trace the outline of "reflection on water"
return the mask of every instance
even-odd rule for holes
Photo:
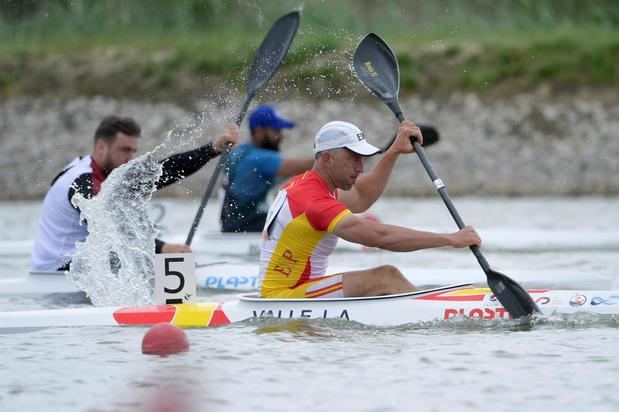
[[[157,411],[161,410],[202,411],[290,410],[291,403],[302,410],[409,410],[412,397],[425,406],[419,410],[455,410],[476,411],[495,401],[498,394],[508,403],[518,404],[526,396],[528,407],[561,410],[593,404],[605,410],[606,402],[616,403],[617,349],[619,342],[618,320],[578,315],[540,320],[491,322],[463,318],[388,328],[374,328],[352,322],[333,320],[292,320],[260,319],[226,327],[187,330],[191,350],[164,358],[141,355],[140,342],[147,328],[65,328],[37,330],[29,333],[0,335],[0,347],[4,355],[0,361],[0,406],[11,405],[10,411],[49,410]],[[574,366],[594,379],[582,379],[582,373],[574,373]],[[567,386],[582,394],[576,397],[565,391]],[[557,394],[549,404],[543,393]],[[539,377],[536,385],[530,385],[531,375]]]
[[[582,314],[507,321],[485,321],[463,318],[379,328],[346,321],[325,319],[311,320],[257,319],[223,327],[187,330],[191,350],[165,358],[141,355],[140,345],[147,328],[123,327],[56,328],[0,335],[0,410],[23,411],[156,411],[169,409],[186,411],[281,411],[300,410],[323,411],[478,411],[493,408],[508,411],[538,410],[555,411],[587,410],[612,411],[619,403],[617,380],[619,373],[619,319],[615,316]],[[615,230],[619,227],[619,199],[496,199],[470,198],[457,204],[468,222],[489,229],[533,227]],[[618,273],[619,250],[580,251],[572,249],[537,252],[492,250],[485,254],[493,267],[509,275],[519,268]],[[363,267],[385,262],[413,267],[478,269],[476,261],[468,250],[441,250],[412,253],[343,253],[340,258]],[[410,199],[382,200],[373,212],[387,222],[413,226],[452,225],[436,199],[415,199],[413,214]],[[186,233],[195,212],[195,202],[168,200],[165,225],[173,231]],[[84,306],[80,301],[67,302],[22,296],[0,299],[0,309],[9,310],[65,305]],[[209,293],[201,290],[200,300],[235,300],[234,293]],[[27,260],[5,264],[3,275],[15,276],[14,269],[28,270]],[[18,216],[21,210],[36,215],[36,209],[19,205],[0,216]],[[217,216],[216,205],[208,206],[204,216]],[[215,221],[206,217],[204,229],[215,229]],[[205,260],[220,260],[217,256],[206,255]]]
[[[311,321],[301,320],[288,320],[279,322],[275,320],[272,321],[267,319],[265,322],[260,322],[265,324],[257,327],[254,332],[255,334],[283,333],[286,335],[316,337],[328,337],[328,335],[322,335],[319,327],[315,326]]]
[[[522,332],[535,330],[560,329],[613,328],[619,328],[619,316],[581,312],[572,314],[556,314],[548,316],[535,316],[531,318],[486,320],[458,315],[446,320],[440,319],[428,322],[416,322],[395,326],[381,327],[371,326],[352,321],[345,321],[338,319],[298,319],[290,320],[263,318],[250,319],[241,323],[255,328],[254,333],[259,335],[266,334],[279,334],[283,336],[318,338],[327,338],[340,335],[345,332],[359,335],[392,334],[415,332],[448,332],[459,333],[480,332],[489,333]]]

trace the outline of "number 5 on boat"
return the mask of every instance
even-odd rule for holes
[[[174,253],[170,254],[155,254],[155,279],[154,304],[183,304],[195,302],[196,292],[195,261],[193,253]]]

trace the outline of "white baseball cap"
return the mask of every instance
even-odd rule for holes
[[[333,121],[324,125],[318,132],[315,137],[314,150],[314,154],[327,150],[345,147],[354,152],[364,156],[372,156],[381,150],[367,142],[363,133],[358,127],[350,123],[339,121]]]

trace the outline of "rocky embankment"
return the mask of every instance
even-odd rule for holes
[[[402,97],[401,105],[412,120],[434,125],[441,132],[441,141],[426,150],[436,169],[452,195],[619,195],[619,103],[616,92],[592,92],[558,97],[539,91],[496,100],[471,94],[457,94],[436,99],[422,99],[418,97]],[[54,176],[76,155],[89,153],[92,148],[94,130],[103,115],[116,114],[133,116],[143,127],[142,152],[156,148],[159,158],[177,151],[191,148],[206,141],[220,130],[227,119],[235,119],[241,96],[226,105],[209,101],[196,102],[191,110],[169,103],[150,103],[94,97],[59,100],[44,98],[14,97],[0,102],[0,169],[0,200],[42,198]],[[337,119],[351,121],[365,130],[368,140],[382,146],[395,132],[397,124],[392,115],[382,103],[369,98],[344,101],[327,101],[285,100],[277,103],[283,114],[298,122],[298,127],[288,132],[282,151],[288,156],[312,157],[313,135],[324,122]],[[399,160],[387,190],[389,195],[430,195],[435,191],[415,155]],[[214,166],[213,162],[207,168],[164,192],[164,195],[200,197]],[[243,141],[249,137],[245,123],[242,129]]]

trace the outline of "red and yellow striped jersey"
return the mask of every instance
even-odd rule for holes
[[[310,170],[291,179],[281,189],[269,212],[263,233],[264,240],[262,246],[260,261],[260,289],[262,297],[305,297],[291,294],[292,291],[307,283],[326,277],[328,258],[335,248],[338,238],[332,232],[336,224],[345,216],[351,212],[344,204],[337,200],[337,192],[331,192],[319,174]]]

